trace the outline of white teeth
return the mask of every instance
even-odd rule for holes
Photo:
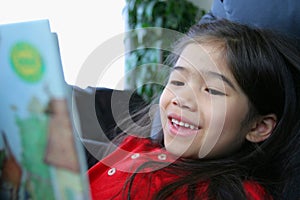
[[[198,130],[198,128],[193,125],[187,124],[189,123],[185,123],[181,121],[179,121],[177,120],[172,118],[171,121],[171,122],[175,124],[183,127],[192,129],[193,130]]]

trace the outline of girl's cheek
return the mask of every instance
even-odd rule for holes
[[[170,89],[166,88],[165,88],[162,93],[160,97],[160,101],[159,102],[160,106],[166,107],[165,106],[171,101],[172,97],[172,92],[171,94]]]

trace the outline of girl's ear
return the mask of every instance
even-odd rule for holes
[[[265,115],[260,117],[254,122],[252,127],[250,131],[246,136],[246,139],[251,142],[256,143],[257,143],[261,142],[265,140],[271,135],[273,130],[276,125],[277,121],[277,119],[276,115],[272,114],[268,114],[270,115]]]

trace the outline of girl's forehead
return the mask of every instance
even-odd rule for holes
[[[185,46],[183,50],[179,56],[179,58],[174,66],[188,67],[191,69],[189,70],[200,72],[205,71],[222,72],[227,74],[229,70],[226,63],[227,63],[225,59],[222,55],[222,51],[214,46],[206,44],[191,43],[186,46]]]

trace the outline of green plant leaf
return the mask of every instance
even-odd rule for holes
[[[152,1],[147,5],[146,10],[145,14],[146,12],[146,16],[150,22],[151,21],[153,20],[153,10],[157,2],[158,1]]]
[[[141,95],[146,101],[150,101],[153,95],[155,95],[161,91],[163,87],[161,85],[153,84],[144,84],[152,80],[155,82],[162,83],[167,79],[168,74],[167,70],[163,71],[158,70],[158,64],[162,64],[164,60],[168,55],[168,52],[162,52],[160,49],[163,43],[165,45],[174,40],[170,39],[169,41],[162,41],[161,38],[166,38],[162,36],[162,32],[157,31],[149,31],[137,30],[124,39],[131,45],[124,48],[136,49],[126,56],[125,65],[126,72],[127,71],[137,68],[126,80],[127,81],[126,85],[130,85],[131,89],[136,89],[137,93]],[[203,9],[200,9],[187,0],[126,0],[126,5],[123,12],[127,12],[127,22],[130,29],[153,27],[161,27],[175,30],[181,32],[187,31],[191,25],[198,21],[205,13]],[[145,49],[144,46],[153,48]]]

